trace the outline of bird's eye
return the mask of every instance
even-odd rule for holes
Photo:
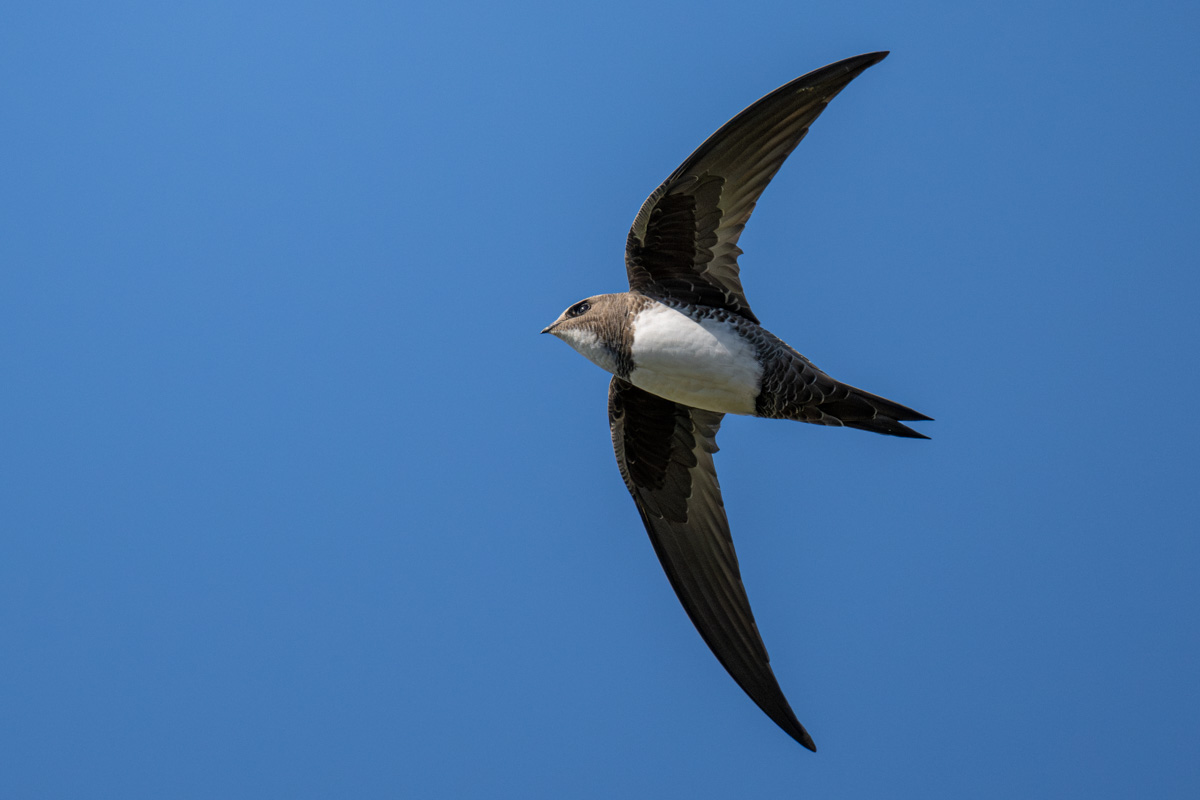
[[[572,307],[569,312],[569,316],[576,317],[586,313],[590,308],[590,303],[585,301],[580,303],[579,303]]]

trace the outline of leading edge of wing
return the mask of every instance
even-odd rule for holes
[[[830,101],[863,71],[887,57],[887,51],[855,56],[813,71],[791,81],[751,104],[708,137],[643,203],[631,227],[626,243],[626,265],[630,289],[691,303],[726,309],[757,323],[745,297],[738,268],[738,240],[763,191]]]
[[[640,514],[660,562],[685,611],[714,655],[747,695],[784,731],[810,751],[816,749],[811,737],[796,718],[773,673],[742,582],[712,458],[717,449],[715,438],[723,415],[683,406],[640,390],[621,378],[613,377],[609,393],[610,426],[619,470]]]
[[[749,105],[714,132],[679,166],[666,182],[686,174],[702,171],[706,162],[718,159],[722,150],[745,150],[748,136],[762,135],[754,132],[764,127],[763,123],[771,117],[774,110],[796,106],[796,101],[787,99],[805,92],[820,98],[821,108],[808,118],[810,123],[818,116],[830,100],[863,72],[886,58],[890,51],[877,51],[843,59],[800,76],[772,91]]]

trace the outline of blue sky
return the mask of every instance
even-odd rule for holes
[[[1193,797],[1200,788],[1200,572],[1196,347],[1200,26],[1194,3],[722,3],[491,4],[14,3],[0,23],[0,419],[0,751],[0,797],[48,797]],[[708,652],[671,593],[613,463],[605,413],[606,375],[539,330],[580,297],[624,288],[623,239],[640,202],[707,135],[751,101],[804,71],[878,48],[893,53],[840,94],[767,191],[742,240],[744,287],[759,318],[834,376],[931,414],[929,443],[750,418],[726,420],[717,462],[748,591],[780,682],[821,752],[804,752],[752,705]]]

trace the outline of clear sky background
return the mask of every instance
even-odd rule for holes
[[[1197,231],[1200,220],[1200,13],[1194,3],[1017,2],[803,3],[7,3],[0,17],[0,790],[3,798],[653,797],[1182,798],[1200,797],[1200,512]],[[605,410],[607,376],[540,329],[582,296],[624,289],[623,240],[640,202],[698,143],[741,108],[791,78],[843,57],[881,48],[893,53],[840,94],[769,188],[742,240],[747,297],[768,326],[836,377],[931,414],[928,443],[792,423],[728,418],[717,462],[748,589],[779,680],[821,751],[805,752],[753,706],[711,656],[672,595],[613,462]]]

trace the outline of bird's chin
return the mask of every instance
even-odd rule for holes
[[[569,327],[569,328],[549,331],[554,335],[590,361],[606,371],[614,374],[616,366],[616,361],[614,355],[600,340],[598,336],[589,330]]]

